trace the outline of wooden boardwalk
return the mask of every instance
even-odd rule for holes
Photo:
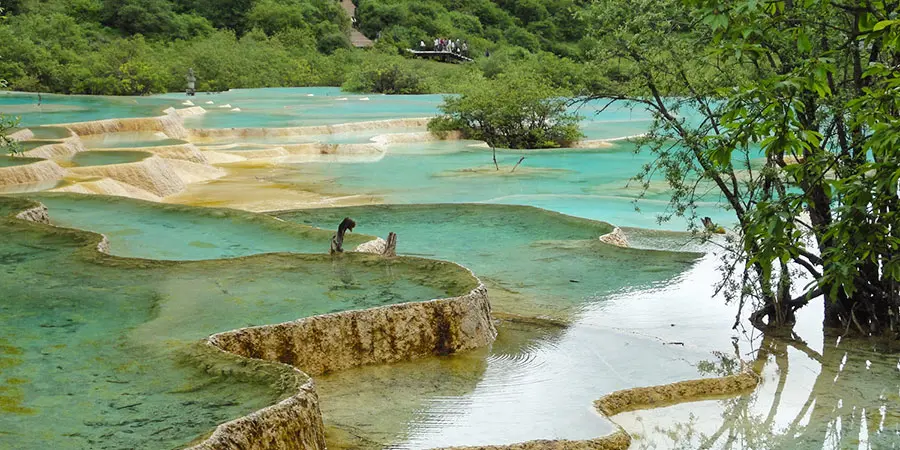
[[[474,61],[472,58],[448,51],[428,51],[408,49],[406,50],[418,57],[439,60],[445,62],[459,63],[462,62],[470,62]]]

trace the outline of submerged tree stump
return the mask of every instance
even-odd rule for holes
[[[396,256],[397,236],[394,232],[390,232],[387,239],[385,248],[381,255],[388,257],[392,257]]]
[[[359,245],[354,251],[362,253],[366,253],[378,255],[386,257],[392,257],[396,256],[397,236],[394,232],[390,232],[387,239],[377,238]]]
[[[351,218],[345,217],[339,225],[337,232],[332,238],[331,241],[330,254],[343,253],[343,244],[344,236],[347,231],[352,231],[356,224]]]

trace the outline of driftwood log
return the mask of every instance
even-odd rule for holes
[[[340,223],[336,234],[332,237],[330,250],[330,254],[339,253],[343,253],[343,243],[345,232],[352,231],[356,224],[351,218],[345,217],[341,223]]]

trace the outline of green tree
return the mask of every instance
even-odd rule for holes
[[[105,0],[102,11],[103,23],[108,26],[116,28],[128,34],[159,35],[163,34],[171,37],[185,39],[200,35],[208,34],[213,29],[205,18],[193,15],[175,13],[173,4],[168,0]]]
[[[440,133],[458,129],[467,138],[485,141],[492,148],[494,167],[499,170],[496,159],[496,147],[519,149],[554,148],[568,145],[582,138],[578,125],[579,117],[567,111],[567,92],[549,87],[547,81],[532,74],[513,73],[500,75],[496,79],[478,83],[463,91],[461,95],[445,97],[443,104],[439,107],[443,114],[429,123],[429,130]]]
[[[18,141],[9,137],[9,134],[15,130],[19,123],[19,119],[2,115],[0,113],[0,151],[8,152],[12,156],[22,153],[21,152],[21,148],[18,143]],[[0,79],[0,89],[6,84]]]
[[[402,57],[385,55],[374,60],[370,60],[365,63],[357,70],[352,73],[342,87],[350,92],[369,92],[389,94],[420,94],[427,93],[428,87],[424,75]]]
[[[696,218],[695,205],[707,188],[720,194],[737,219],[736,236],[730,243],[723,285],[742,306],[747,299],[759,300],[750,321],[761,330],[793,325],[795,311],[816,298],[825,298],[825,327],[853,329],[864,335],[897,333],[900,328],[900,258],[898,254],[898,195],[900,126],[896,90],[900,83],[900,27],[895,19],[900,5],[891,2],[810,0],[801,5],[791,1],[641,0],[621,1],[597,1],[590,15],[598,42],[597,61],[628,60],[626,82],[595,90],[595,97],[629,100],[654,112],[657,122],[641,146],[658,157],[636,178],[646,183],[658,173],[672,185],[672,213]]]
[[[253,0],[181,0],[183,7],[199,15],[208,19],[216,28],[233,30],[237,35],[242,35],[247,29],[247,15],[253,6]]]

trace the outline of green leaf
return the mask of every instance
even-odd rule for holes
[[[808,37],[805,33],[801,32],[798,37],[797,45],[800,52],[804,53],[811,52],[812,46]]]
[[[879,22],[873,27],[873,31],[880,31],[899,22],[898,20],[884,20]]]

